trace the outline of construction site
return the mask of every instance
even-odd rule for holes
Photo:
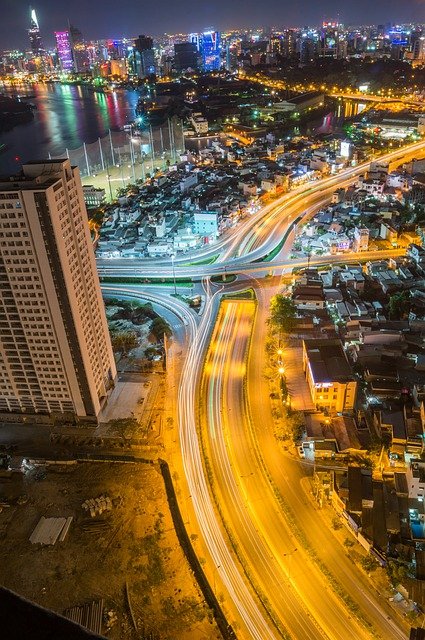
[[[0,584],[33,602],[59,613],[96,633],[118,640],[165,640],[177,637],[182,640],[211,640],[220,636],[210,610],[207,606],[177,537],[168,505],[164,483],[158,464],[131,460],[124,461],[124,456],[108,459],[102,461],[72,460],[56,463],[11,457],[8,471],[0,472]],[[191,542],[196,549],[196,535]]]

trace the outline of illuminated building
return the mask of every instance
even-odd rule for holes
[[[184,71],[188,69],[197,69],[198,65],[198,57],[196,45],[194,42],[183,42],[174,44],[174,66],[176,71],[180,72]]]
[[[319,38],[319,53],[321,57],[344,58],[347,54],[347,43],[344,39],[342,33],[342,25],[334,21],[329,22],[323,22],[322,30],[321,30]]]
[[[0,180],[0,412],[71,415],[95,421],[115,380],[116,372],[96,266],[79,172],[67,159],[26,163],[20,175]]]
[[[209,30],[199,34],[190,34],[189,41],[195,44],[202,58],[202,67],[204,71],[210,71],[219,70],[221,65],[220,57],[221,51],[221,41],[220,32]]]
[[[318,410],[326,410],[330,413],[334,413],[353,410],[357,388],[357,383],[354,378],[340,340],[336,339],[309,339],[303,341],[303,370],[309,386],[313,402]]]
[[[40,32],[36,11],[30,7],[30,28],[28,29],[28,33],[29,37],[31,50],[34,56],[40,56],[43,52],[42,42]]]
[[[86,47],[83,38],[81,31],[73,25],[69,25],[69,30],[70,42],[72,49],[74,69],[77,72],[89,71],[89,59]]]
[[[369,242],[369,229],[364,227],[355,227],[354,232],[353,251],[357,252],[366,251],[368,250]]]
[[[279,52],[286,58],[293,58],[296,52],[297,35],[294,30],[285,30],[280,42]]]
[[[66,72],[70,72],[74,71],[74,61],[73,56],[70,36],[69,31],[62,31],[58,32],[55,32],[55,36],[57,48],[58,56],[60,64],[62,70]]]
[[[309,30],[304,30],[301,34],[297,44],[298,48],[299,57],[301,64],[308,64],[318,57],[318,37],[317,32]]]
[[[135,40],[135,44],[133,48],[129,49],[129,66],[133,74],[138,76],[140,79],[156,73],[155,54],[153,47],[153,39],[145,35],[141,35]]]
[[[123,78],[127,77],[128,73],[126,62],[123,58],[122,60],[111,60],[110,64],[111,68],[111,72],[110,72],[112,76],[117,76],[121,78]]]

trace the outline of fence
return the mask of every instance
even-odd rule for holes
[[[144,180],[156,170],[165,168],[177,161],[179,153],[183,152],[185,147],[182,121],[176,118],[172,118],[160,126],[150,127],[141,132],[132,125],[122,131],[109,131],[107,135],[90,144],[85,143],[77,149],[66,149],[55,158],[68,157],[72,164],[79,167],[81,175],[84,179],[104,174],[110,185],[111,176],[115,176],[114,180],[122,182],[122,187],[129,181],[140,179]]]

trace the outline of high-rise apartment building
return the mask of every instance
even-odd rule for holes
[[[87,219],[79,171],[67,159],[25,163],[21,175],[0,179],[0,412],[62,414],[95,420],[116,377],[116,371]]]

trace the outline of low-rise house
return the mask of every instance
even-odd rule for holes
[[[340,340],[336,339],[312,339],[303,341],[303,368],[310,390],[312,400],[318,409],[333,413],[353,410],[357,391],[357,383],[355,379]]]
[[[325,306],[325,298],[322,285],[304,285],[300,284],[295,287],[292,294],[292,299],[294,302],[298,309],[308,309],[312,310],[317,309],[323,309]]]

